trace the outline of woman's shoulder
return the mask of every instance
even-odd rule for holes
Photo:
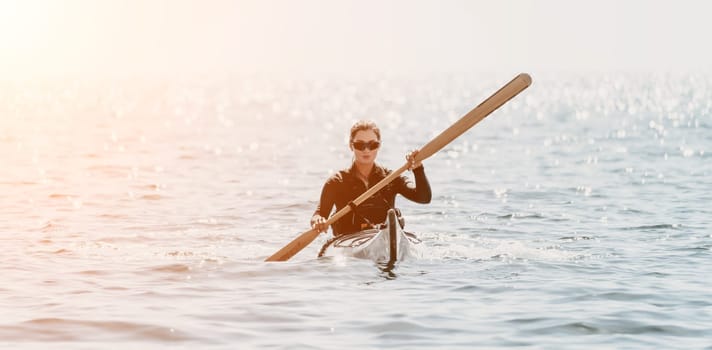
[[[378,164],[375,164],[375,172],[376,172],[380,175],[384,176],[384,177],[388,175],[393,171],[385,167]]]
[[[351,176],[350,172],[350,168],[346,168],[335,172],[327,179],[327,183],[340,183],[345,181],[343,180],[350,178]]]
[[[378,171],[382,174],[383,177],[385,177],[391,174],[393,171],[392,169],[381,166],[377,166]],[[401,179],[403,179],[408,178],[403,174],[400,175],[400,176],[396,178],[396,180]]]
[[[380,165],[376,164],[374,172],[376,173],[376,178],[380,180],[390,175],[393,171],[390,169]],[[395,179],[387,186],[392,186],[396,183],[400,183],[403,179],[403,175],[401,175],[401,176]]]

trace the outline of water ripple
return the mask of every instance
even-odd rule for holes
[[[139,338],[150,341],[174,342],[195,339],[195,337],[172,328],[158,325],[123,321],[96,321],[55,318],[36,318],[14,325],[0,327],[0,335],[7,341],[30,341],[57,342],[83,340],[90,341],[119,341]]]
[[[104,82],[94,81],[36,81],[14,86],[1,82],[0,122],[0,155],[4,161],[0,181],[4,210],[0,211],[0,273],[2,277],[0,342],[9,346],[113,348],[124,347],[195,346],[201,348],[315,348],[320,349],[411,348],[698,348],[707,342],[712,319],[709,313],[712,240],[710,216],[712,78],[698,73],[689,75],[600,74],[588,76],[536,76],[535,85],[424,162],[433,191],[433,202],[423,206],[398,197],[397,203],[406,217],[406,227],[422,240],[413,256],[388,270],[369,261],[345,258],[316,259],[317,252],[328,236],[323,234],[287,263],[273,264],[262,261],[306,230],[326,178],[352,161],[346,134],[355,119],[372,118],[380,124],[384,143],[377,160],[393,170],[401,165],[405,151],[422,146],[501,85],[500,77],[438,74],[425,77],[364,76],[352,79],[299,79],[285,81],[256,77],[230,76],[204,80],[178,79]]]

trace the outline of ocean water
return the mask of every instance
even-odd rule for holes
[[[382,128],[383,145],[377,162],[393,169],[403,165],[405,152],[422,146],[518,73],[500,75],[367,76],[335,79],[287,79],[233,76],[217,79],[91,81],[76,79],[0,83],[0,245],[0,348],[49,348],[351,349],[484,348],[566,349],[619,348],[712,349],[712,226],[712,76],[700,74],[673,75],[644,74],[535,75],[531,87],[424,163],[435,196],[425,206],[398,199],[409,229],[423,240],[414,256],[389,271],[369,261],[346,258],[315,258],[326,234],[286,263],[264,263],[264,259],[306,230],[325,178],[352,162],[346,143],[348,127],[359,118],[374,119]]]

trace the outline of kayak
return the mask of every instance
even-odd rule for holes
[[[342,235],[331,239],[325,243],[319,253],[318,257],[327,256],[346,256],[371,260],[375,262],[391,264],[404,259],[413,251],[413,245],[417,244],[421,242],[414,234],[404,231],[399,221],[395,209],[389,209],[387,216],[387,220],[377,228],[369,229],[349,234]]]

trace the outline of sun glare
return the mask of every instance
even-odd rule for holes
[[[44,1],[0,0],[0,53],[1,68],[8,71],[2,73],[10,73],[38,60],[47,44],[50,38],[50,15],[53,5],[50,1]]]
[[[47,15],[51,9],[51,3],[47,1],[42,1],[0,0],[0,42],[3,50],[19,50],[31,47],[39,41],[43,40],[42,36],[47,34],[49,16]]]

